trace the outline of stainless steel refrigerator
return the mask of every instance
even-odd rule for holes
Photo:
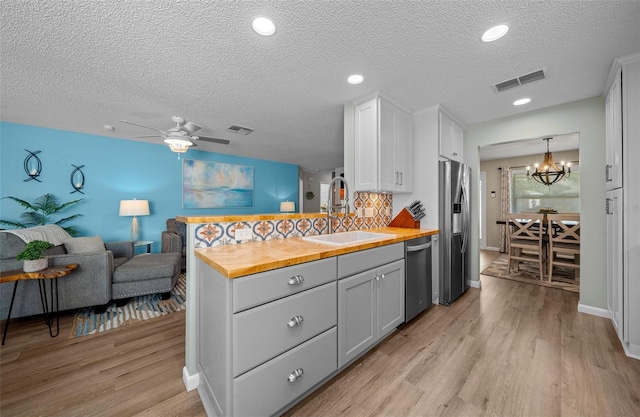
[[[439,227],[440,231],[439,254],[440,285],[439,292],[440,304],[450,305],[469,288],[470,238],[470,188],[471,172],[469,167],[456,161],[439,161]]]

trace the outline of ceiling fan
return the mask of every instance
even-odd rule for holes
[[[172,151],[178,153],[184,153],[192,146],[197,146],[196,141],[204,141],[228,145],[230,141],[225,139],[197,136],[192,134],[201,129],[201,126],[191,122],[186,122],[185,119],[179,116],[173,116],[172,120],[177,125],[167,130],[164,130],[135,122],[124,120],[119,120],[122,122],[154,130],[159,133],[152,135],[147,135],[135,136],[135,138],[141,138],[158,137],[163,138],[165,143],[167,143]]]

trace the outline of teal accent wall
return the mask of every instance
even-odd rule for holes
[[[78,213],[83,215],[70,223],[79,231],[80,236],[101,236],[104,241],[129,240],[131,217],[119,217],[119,200],[136,198],[149,200],[151,215],[138,217],[141,240],[154,240],[152,252],[160,252],[160,238],[167,218],[183,215],[193,216],[203,215],[278,213],[281,200],[298,201],[298,165],[193,150],[180,157],[184,158],[254,166],[254,208],[231,209],[182,209],[182,160],[165,145],[140,142],[4,122],[0,122],[0,197],[13,196],[31,202],[45,193],[53,193],[60,203],[82,198],[82,202],[70,207],[62,213],[65,217]],[[39,178],[42,182],[22,181],[28,177],[22,165],[28,154],[25,150],[37,151],[43,167]],[[2,199],[0,203],[0,219],[19,221],[23,208],[12,200]],[[70,181],[73,165],[84,165],[85,185],[84,194],[74,193]]]

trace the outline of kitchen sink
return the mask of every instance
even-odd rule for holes
[[[302,237],[303,240],[331,245],[336,245],[338,246],[359,243],[366,241],[379,239],[392,237],[395,235],[389,234],[358,231],[351,231],[349,232],[344,232],[332,234]]]

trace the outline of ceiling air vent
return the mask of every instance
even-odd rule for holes
[[[492,89],[497,93],[504,91],[508,89],[529,83],[547,78],[548,74],[546,68],[545,68],[526,74],[501,82],[491,85]]]
[[[231,125],[225,130],[227,131],[243,135],[247,135],[253,132],[255,130],[253,129],[236,125]]]

